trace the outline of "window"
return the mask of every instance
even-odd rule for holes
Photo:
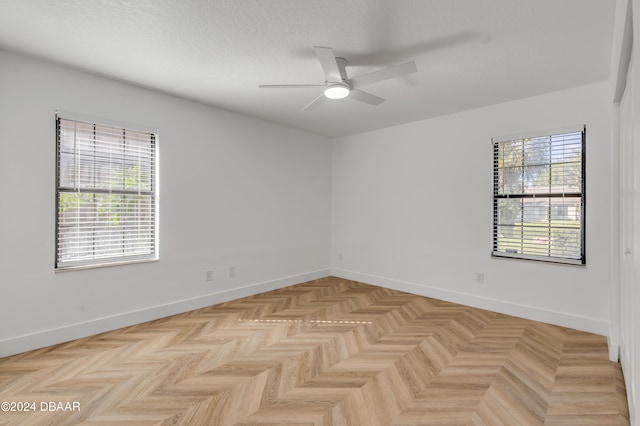
[[[56,269],[62,269],[156,259],[156,134],[151,132],[97,124],[92,122],[59,117],[56,118],[57,130],[56,253]]]
[[[584,158],[586,129],[579,129],[557,132],[549,132],[545,135],[525,138],[505,138],[493,140],[494,154],[493,237],[493,256],[510,257],[526,259],[578,264],[585,264],[585,238],[584,219],[585,193]]]

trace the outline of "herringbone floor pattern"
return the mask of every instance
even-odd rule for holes
[[[624,385],[619,365],[609,361],[604,337],[337,278],[330,277],[10,357],[0,359],[0,401],[37,402],[37,412],[0,412],[0,425],[114,424],[143,425],[484,425],[629,425]],[[80,411],[40,411],[40,402],[80,402]]]

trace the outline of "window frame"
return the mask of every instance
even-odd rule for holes
[[[586,265],[586,125],[581,125],[558,129],[506,136],[498,138],[492,138],[493,160],[493,188],[492,205],[493,209],[492,240],[492,249],[491,256],[495,258],[501,258],[536,261],[549,263],[584,266]],[[576,198],[580,200],[580,258],[519,253],[510,253],[498,250],[499,240],[498,236],[499,222],[498,201],[506,199],[522,199],[526,198],[535,199],[536,197],[550,199],[563,197],[567,198]],[[549,192],[525,194],[524,190],[519,194],[499,194],[499,170],[498,161],[499,155],[498,144],[522,140],[529,140],[544,137],[556,137],[573,133],[581,133],[581,157],[580,180],[581,190],[577,192],[552,192],[550,187]],[[549,208],[549,229],[551,229],[551,202]],[[528,167],[523,161],[522,167]],[[549,242],[549,249],[553,246]],[[549,165],[553,164],[550,158]]]
[[[159,260],[159,194],[158,185],[159,177],[158,129],[141,125],[94,117],[88,115],[56,110],[55,119],[55,137],[56,141],[55,170],[55,225],[54,272],[61,272],[138,263],[153,262]],[[150,226],[151,236],[150,253],[102,257],[64,262],[60,262],[59,254],[60,242],[60,193],[92,193],[97,194],[146,195],[150,197],[150,204],[153,211],[151,217],[154,223]],[[80,185],[75,185],[75,190],[61,186],[60,149],[60,120],[64,120],[79,123],[102,127],[126,131],[150,134],[151,141],[150,157],[150,189],[146,191],[122,189],[118,190],[94,188],[90,190],[80,188]]]

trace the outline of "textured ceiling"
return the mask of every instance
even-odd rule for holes
[[[0,47],[56,61],[74,67],[330,137],[352,134],[609,79],[615,0],[340,0],[55,0],[0,0]],[[347,58],[349,77],[415,59],[419,71],[413,75],[366,86],[366,92],[388,99],[376,108],[350,99],[325,102],[315,110],[303,112],[302,108],[322,92],[317,88],[291,89],[258,89],[259,84],[324,83],[323,72],[313,52],[313,45],[332,47],[337,55]]]

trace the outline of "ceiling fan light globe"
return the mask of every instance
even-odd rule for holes
[[[327,98],[332,99],[342,99],[347,97],[350,93],[350,89],[347,85],[337,84],[336,85],[332,85],[328,87],[324,90],[324,94]]]

